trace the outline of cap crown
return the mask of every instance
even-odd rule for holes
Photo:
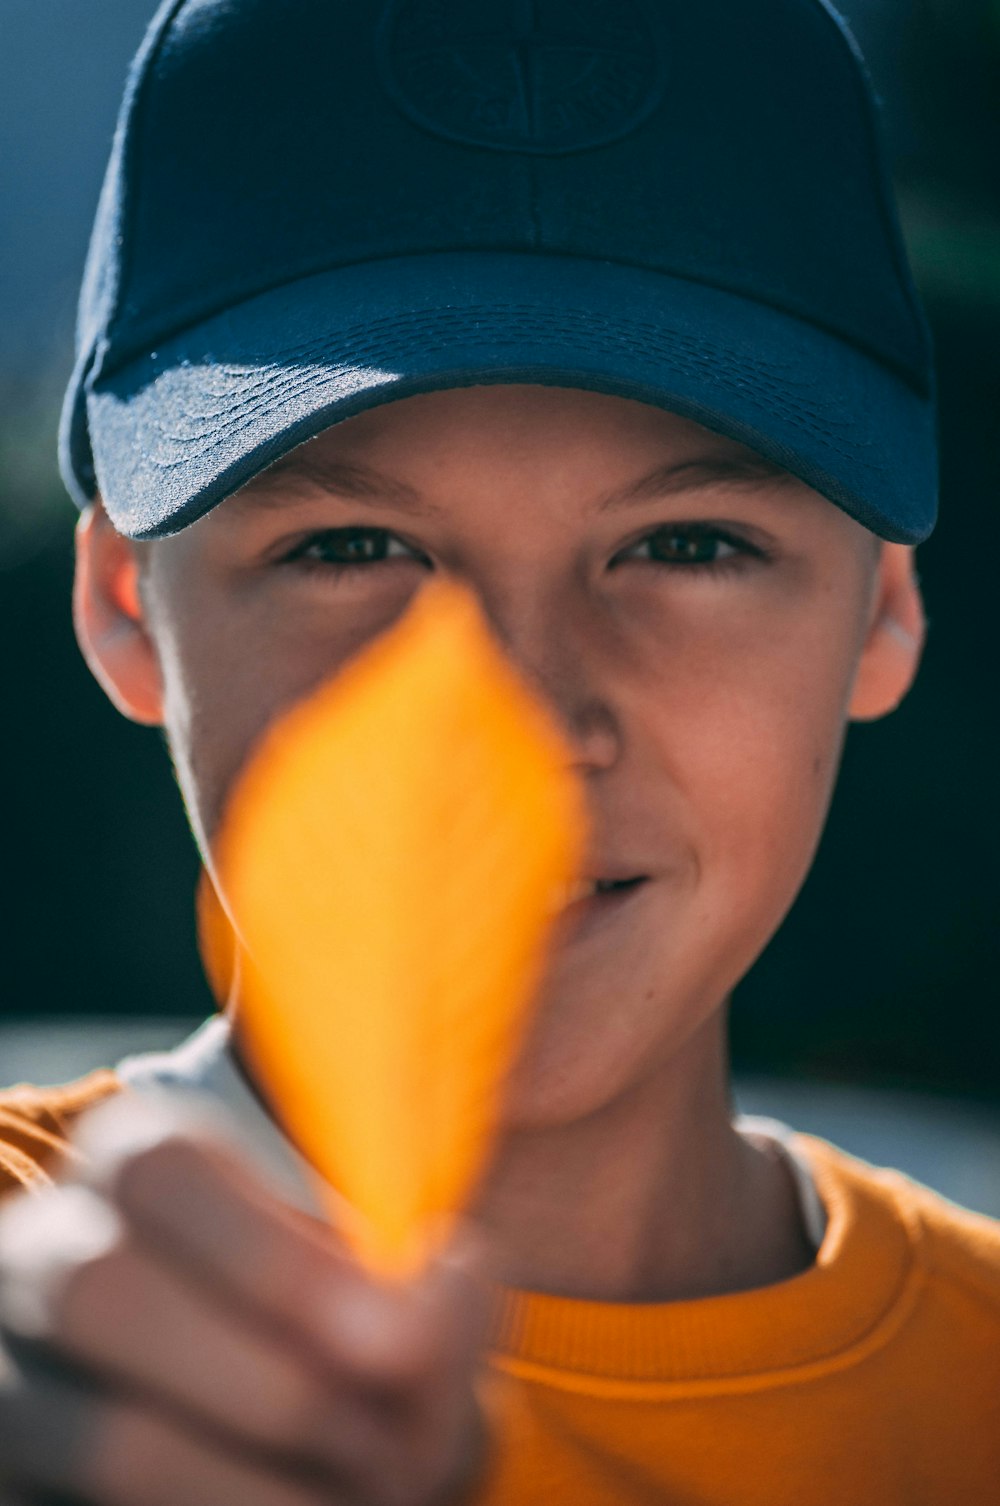
[[[930,355],[877,145],[870,92],[851,38],[821,0],[392,0],[170,0],[158,14],[131,79],[94,240],[81,314],[83,357],[110,373],[179,330],[269,288],[336,266],[423,252],[493,250],[578,256],[662,271],[745,295],[822,327],[872,355],[920,391],[929,390]]]

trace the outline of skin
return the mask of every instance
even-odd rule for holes
[[[433,572],[453,573],[472,588],[511,658],[561,720],[586,789],[594,835],[588,875],[645,879],[625,901],[564,918],[529,1043],[511,1082],[502,1144],[473,1214],[492,1273],[525,1287],[608,1301],[679,1300],[789,1280],[812,1261],[786,1170],[769,1150],[733,1130],[726,1079],[725,1016],[729,993],[780,924],[808,869],[825,819],[848,722],[884,716],[904,697],[919,664],[925,626],[909,548],[880,543],[828,501],[744,448],[657,408],[593,393],[510,386],[439,392],[378,408],[324,433],[178,536],[143,546],[119,538],[99,504],[81,522],[75,611],[79,638],[93,671],[125,715],[165,728],[193,826],[208,860],[232,779],[269,721],[393,623]],[[120,1377],[120,1415],[80,1384],[67,1402],[22,1366],[15,1387],[25,1409],[64,1406],[81,1418],[79,1459],[108,1458],[109,1429],[156,1424],[158,1457],[191,1501],[212,1497],[211,1469],[247,1467],[247,1430],[230,1416],[221,1442],[203,1388],[150,1326],[157,1281],[174,1281],[179,1323],[209,1323],[220,1302],[232,1331],[217,1340],[212,1396],[253,1392],[238,1417],[260,1416],[288,1390],[288,1377],[263,1340],[260,1314],[280,1310],[305,1417],[330,1414],[300,1313],[331,1310],[320,1371],[362,1419],[347,1439],[326,1439],[318,1466],[360,1502],[453,1500],[479,1457],[472,1387],[483,1327],[474,1256],[454,1252],[424,1292],[380,1293],[262,1191],[250,1171],[186,1137],[120,1125],[91,1151],[95,1198],[116,1220],[96,1263],[105,1280],[93,1294],[94,1258],[47,1237],[58,1271],[45,1281],[8,1255],[4,1321],[18,1344],[71,1355],[89,1372]],[[239,1271],[205,1253],[212,1219],[198,1223],[198,1185],[240,1204],[240,1261]],[[317,1438],[296,1436],[297,1418],[252,1499],[283,1503],[300,1484],[276,1458],[316,1459]],[[365,1289],[374,1351],[351,1351],[349,1313]],[[131,1299],[134,1321],[118,1324],[120,1350],[109,1359],[95,1328]],[[268,1285],[268,1255],[280,1227],[288,1289],[280,1299]],[[363,1405],[373,1379],[405,1399],[403,1413]],[[401,1379],[392,1368],[407,1330],[418,1355]],[[182,1219],[153,1195],[172,1176]],[[136,1502],[114,1477],[93,1498]],[[164,1396],[184,1399],[184,1428]],[[146,1396],[138,1424],[129,1384]],[[238,1344],[253,1345],[254,1365],[239,1362]]]

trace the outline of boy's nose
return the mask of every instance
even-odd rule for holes
[[[588,621],[585,608],[567,593],[510,593],[482,587],[477,590],[483,611],[508,658],[533,691],[556,717],[574,752],[574,766],[584,773],[610,769],[620,757],[622,742],[621,714],[615,704],[614,683],[605,666],[606,650],[602,650],[597,625]]]

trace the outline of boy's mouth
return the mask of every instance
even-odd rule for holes
[[[593,879],[582,879],[565,886],[556,898],[554,911],[569,918],[582,918],[587,914],[610,908],[640,888],[647,880],[647,875],[638,874],[626,877],[605,877]]]

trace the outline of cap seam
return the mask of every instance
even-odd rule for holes
[[[530,159],[528,163],[529,209],[531,232],[532,254],[545,254],[540,198],[539,163],[537,159]]]

